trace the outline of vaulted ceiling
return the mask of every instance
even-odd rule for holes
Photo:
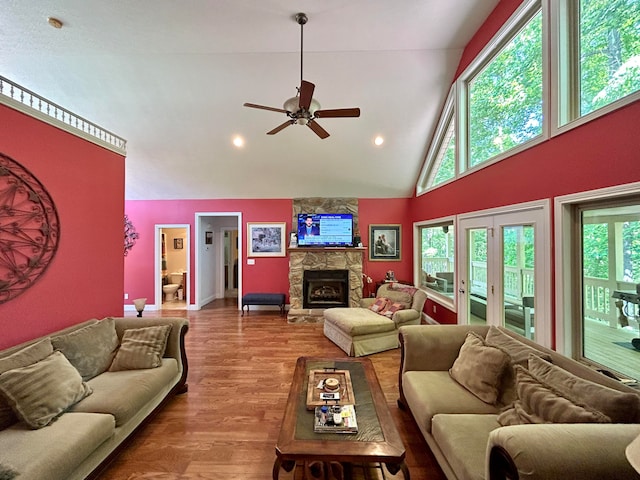
[[[411,197],[437,119],[465,45],[499,1],[495,0],[190,0],[178,2],[174,0],[0,0],[0,74],[122,137],[127,140],[126,199],[353,197]],[[300,28],[293,16],[304,11],[309,19],[304,28],[304,79],[316,84],[314,97],[324,109],[360,107],[360,118],[319,118],[318,123],[331,134],[323,141],[305,126],[293,125],[272,136],[265,133],[288,119],[284,113],[242,107],[247,102],[281,108],[285,100],[295,95],[300,82]],[[46,23],[49,16],[61,20],[64,26],[59,30]],[[231,141],[238,135],[245,139],[244,147],[235,147]],[[372,142],[378,134],[385,139],[380,147]]]

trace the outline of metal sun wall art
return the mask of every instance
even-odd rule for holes
[[[133,224],[125,213],[124,220],[124,256],[127,256],[129,252],[135,244],[139,236]]]
[[[43,274],[56,254],[60,235],[59,219],[53,200],[42,184],[24,167],[6,155],[0,153],[0,304],[7,302],[24,292],[34,284]]]

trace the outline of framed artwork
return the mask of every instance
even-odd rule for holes
[[[183,249],[183,238],[175,238],[174,241],[174,249]]]
[[[272,222],[270,223],[247,223],[247,227],[248,231],[247,236],[247,253],[248,257],[281,257],[286,255],[285,246],[286,222],[278,223]]]
[[[401,261],[401,225],[369,225],[369,260],[374,261]]]
[[[213,242],[213,232],[209,231],[206,231],[205,234],[205,244],[212,244]]]

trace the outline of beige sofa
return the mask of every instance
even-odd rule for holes
[[[401,327],[399,333],[402,352],[399,379],[399,405],[410,412],[447,478],[461,480],[482,479],[599,480],[640,478],[625,458],[625,448],[640,432],[640,393],[578,362],[558,354],[506,329],[486,326],[423,325]],[[481,399],[487,391],[494,397]],[[478,382],[481,378],[483,383],[478,392]]]
[[[362,298],[360,307],[352,308],[331,308],[324,311],[324,334],[350,356],[362,356],[396,348],[398,347],[398,327],[405,325],[420,325],[422,318],[422,314],[426,297],[425,292],[414,287],[393,283],[380,285],[375,298]],[[404,308],[395,312],[389,316],[382,315],[373,311],[370,307],[379,299],[384,299],[403,304]]]
[[[101,471],[124,444],[126,439],[174,394],[187,392],[187,361],[184,345],[184,337],[188,329],[188,320],[180,318],[148,318],[128,317],[88,321],[0,352],[0,478],[9,479],[16,475],[17,480],[74,480],[98,477]]]

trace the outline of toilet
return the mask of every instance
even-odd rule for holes
[[[181,285],[183,277],[183,273],[171,273],[169,276],[171,283],[167,284],[162,287],[163,292],[165,295],[165,302],[172,302],[175,300],[177,291]]]

